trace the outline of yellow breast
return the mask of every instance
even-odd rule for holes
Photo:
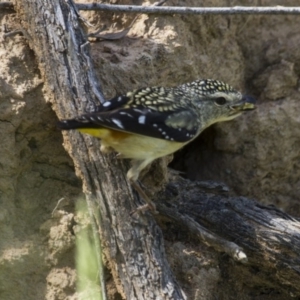
[[[104,128],[85,128],[83,129],[78,129],[80,132],[89,134],[93,136],[101,139],[104,146],[113,148],[116,151],[121,154],[123,158],[128,158],[140,160],[149,159],[153,159],[168,155],[176,151],[182,147],[185,144],[146,136],[128,133],[110,129]]]

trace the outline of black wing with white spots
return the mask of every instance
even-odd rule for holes
[[[93,112],[102,112],[111,111],[124,106],[125,105],[130,101],[130,98],[126,96],[117,96],[107,101],[96,107],[95,111]]]
[[[71,120],[61,121],[59,125],[61,129],[90,128],[99,128],[104,127],[126,132],[162,139],[179,142],[187,142],[194,138],[199,131],[200,127],[200,121],[195,111],[189,104],[186,97],[186,93],[182,90],[178,89],[156,87],[142,89],[127,93],[127,96],[117,96],[110,100],[105,102],[95,110],[95,112],[83,115]]]
[[[198,131],[199,127],[194,113],[190,110],[185,110],[185,115],[181,117],[183,111],[161,113],[150,109],[140,108],[125,108],[107,112],[85,114],[75,119],[69,120],[61,121],[60,126],[63,129],[88,128],[99,128],[104,127],[126,132],[162,139],[179,142],[186,142],[194,138]]]
[[[124,96],[117,96],[107,101],[106,101],[96,108],[95,112],[104,112],[111,111],[122,108],[149,108],[153,110],[162,112],[175,110],[181,107],[182,109],[182,104],[186,104],[186,92],[181,89],[172,88],[154,87],[141,89],[129,92]]]

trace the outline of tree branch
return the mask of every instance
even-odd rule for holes
[[[122,5],[101,4],[97,3],[91,3],[87,4],[83,3],[76,3],[77,10],[87,10],[119,12],[134,13],[157,14],[195,14],[206,15],[210,14],[219,15],[225,15],[248,14],[260,15],[279,14],[284,15],[288,14],[295,15],[300,14],[300,7],[287,7],[283,6],[265,7],[238,6],[232,7],[184,7],[160,6],[161,4],[154,6],[144,6]],[[0,9],[14,10],[12,2],[2,2],[0,5]],[[166,1],[160,1],[164,3]]]
[[[237,14],[254,14],[258,15],[275,14],[300,14],[300,7],[285,7],[281,6],[271,7],[245,7],[241,6],[229,7],[189,7],[155,6],[144,6],[122,5],[101,4],[97,3],[84,4],[82,3],[77,3],[76,5],[79,10],[95,10],[117,12],[137,13],[156,14],[199,14],[203,15],[212,14],[218,14],[216,15],[224,14],[228,15]]]
[[[253,200],[242,197],[230,197],[224,193],[220,194],[214,183],[193,182],[179,177],[169,183],[165,191],[160,193],[156,205],[158,211],[174,220],[177,226],[189,229],[189,233],[219,252],[224,252],[242,264],[236,264],[236,267],[248,271],[254,268],[259,271],[259,281],[265,282],[275,290],[278,290],[289,297],[291,293],[295,297],[300,297],[300,287],[298,283],[300,279],[300,259],[299,255],[300,243],[300,221],[272,206],[265,206]],[[212,187],[208,193],[208,186]]]
[[[13,9],[13,3],[9,2],[0,2],[0,9]]]
[[[173,219],[175,222],[180,223],[187,227],[190,233],[197,236],[201,242],[208,246],[213,247],[216,251],[220,252],[224,252],[235,260],[239,262],[246,263],[248,260],[246,255],[241,247],[234,243],[226,240],[209,231],[208,229],[202,226],[189,216],[190,212],[188,210],[188,214],[183,214],[178,212],[177,209],[168,207],[160,202],[157,206],[160,213]]]
[[[66,132],[64,136],[64,144],[73,160],[77,174],[82,178],[84,191],[90,211],[95,221],[96,230],[100,233],[103,252],[109,262],[108,266],[111,271],[118,291],[124,298],[133,300],[158,299],[185,299],[185,295],[176,281],[168,264],[165,253],[162,232],[149,212],[135,219],[130,216],[131,211],[137,207],[137,198],[133,197],[130,187],[126,179],[124,163],[115,159],[115,154],[104,155],[100,152],[99,141],[88,136],[83,136],[76,132]],[[86,45],[86,37],[80,25],[80,17],[77,12],[74,3],[70,0],[16,0],[15,7],[18,15],[22,22],[22,27],[30,45],[36,55],[42,75],[45,80],[44,92],[46,98],[50,99],[53,108],[60,118],[64,118],[77,115],[85,111],[90,111],[101,99],[101,91],[94,75],[94,71],[90,58],[89,49]]]

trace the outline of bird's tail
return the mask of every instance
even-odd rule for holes
[[[79,121],[75,119],[68,119],[64,120],[60,120],[57,124],[57,127],[62,130],[68,130],[86,128],[99,128],[99,124],[98,126],[89,122],[85,122]]]
[[[75,119],[69,119],[67,120],[62,120],[57,123],[57,127],[62,130],[70,130],[75,129],[82,133],[88,134],[95,137],[102,139],[110,135],[110,130],[106,128],[104,128],[100,125],[95,124],[84,119],[84,121],[79,120]]]

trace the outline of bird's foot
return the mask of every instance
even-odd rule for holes
[[[154,202],[150,200],[150,199],[136,181],[131,181],[131,184],[133,188],[137,191],[140,196],[145,202],[147,203],[143,205],[138,207],[129,214],[132,215],[133,215],[137,213],[143,213],[148,210],[155,214],[158,214],[158,211],[156,210],[156,206]]]

